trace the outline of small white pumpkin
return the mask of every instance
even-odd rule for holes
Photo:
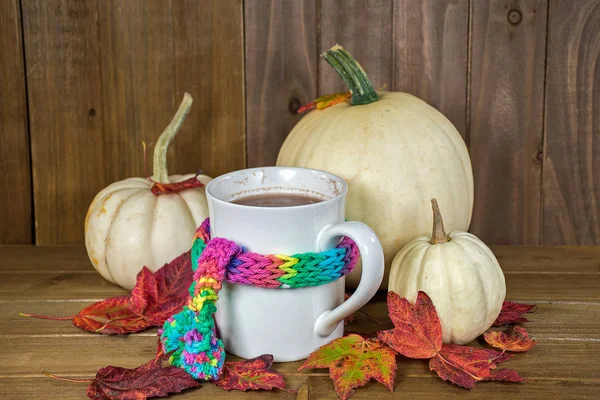
[[[505,278],[497,260],[491,250],[480,240],[471,233],[456,231],[446,235],[437,201],[433,198],[433,234],[431,238],[426,236],[417,238],[409,243],[397,254],[392,263],[388,288],[414,304],[418,291],[425,291],[434,303],[442,325],[444,343],[466,344],[478,337],[490,327],[499,315],[506,293]]]
[[[154,152],[152,180],[145,178],[131,178],[111,184],[96,195],[89,208],[85,222],[85,243],[89,257],[95,269],[106,279],[127,289],[132,289],[135,285],[137,273],[145,266],[154,271],[189,249],[196,229],[208,215],[208,208],[204,187],[186,189],[176,193],[156,195],[152,193],[152,188],[155,183],[176,183],[192,178],[195,174],[169,176],[167,169],[167,148],[190,110],[192,99],[190,95],[186,93],[177,113],[157,141]],[[212,179],[205,175],[198,175],[197,179],[205,184]]]

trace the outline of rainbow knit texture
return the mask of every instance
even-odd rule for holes
[[[331,282],[352,271],[359,257],[358,249],[353,241],[345,237],[335,248],[319,253],[303,253],[290,256],[280,255],[262,255],[245,251],[233,242],[222,238],[210,238],[209,220],[207,218],[196,232],[191,253],[194,283],[189,288],[190,299],[184,309],[168,319],[159,333],[165,353],[171,353],[170,360],[172,365],[183,368],[196,379],[205,380],[218,380],[225,358],[225,353],[222,340],[217,337],[214,316],[218,294],[224,279],[228,282],[270,288],[296,288],[321,285]]]

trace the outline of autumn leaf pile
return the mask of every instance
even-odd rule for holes
[[[408,358],[429,360],[429,368],[444,380],[471,390],[478,381],[489,381],[521,382],[522,378],[515,371],[508,369],[499,369],[497,365],[510,359],[513,356],[505,351],[517,352],[526,351],[534,347],[535,343],[522,326],[513,326],[504,332],[487,331],[484,335],[485,342],[503,351],[450,344],[443,344],[441,324],[434,305],[426,293],[419,292],[414,306],[404,298],[400,298],[396,293],[390,292],[387,299],[389,315],[395,328],[377,332],[376,337],[366,339],[361,336],[353,334],[335,340],[312,353],[300,369],[313,368],[328,368],[336,391],[339,397],[344,400],[352,396],[357,389],[373,379],[383,384],[392,392],[396,369],[396,353]],[[495,325],[499,326],[527,321],[521,314],[531,311],[533,306],[509,302],[505,302]]]
[[[391,292],[387,297],[388,313],[395,328],[375,333],[370,339],[356,334],[351,334],[335,340],[313,352],[299,369],[327,368],[338,396],[344,400],[352,396],[357,389],[374,379],[393,392],[397,366],[396,359],[399,355],[410,358],[429,360],[429,368],[445,380],[471,390],[480,381],[522,382],[522,378],[514,370],[497,368],[513,356],[509,352],[521,352],[529,350],[536,344],[520,324],[528,321],[522,314],[532,311],[533,306],[505,301],[494,326],[512,325],[504,331],[488,331],[482,337],[491,346],[501,350],[446,344],[442,344],[442,328],[435,308],[427,293],[419,292],[415,305]],[[144,267],[138,275],[136,284],[130,295],[111,298],[90,305],[73,317],[51,317],[21,314],[28,317],[71,321],[75,326],[91,332],[110,335],[134,333],[152,327],[161,327],[165,320],[181,309],[187,300],[192,277],[190,254],[186,252],[154,273]],[[46,373],[49,377],[76,382],[89,382],[87,397],[98,400],[141,399],[165,396],[202,385],[181,369],[163,364],[169,355],[164,355],[159,342],[156,358],[134,369],[111,366],[100,369],[94,379],[69,379]],[[273,355],[266,354],[250,360],[226,362],[221,377],[215,384],[226,390],[286,390],[283,376],[272,369]]]

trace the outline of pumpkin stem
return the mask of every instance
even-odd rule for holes
[[[169,145],[178,132],[178,131],[190,110],[193,99],[189,93],[184,93],[183,99],[175,115],[169,124],[162,133],[156,143],[153,155],[153,175],[152,180],[161,183],[169,183],[167,164],[167,150]]]
[[[352,94],[351,105],[362,105],[371,103],[379,100],[379,96],[373,86],[362,66],[340,45],[337,44],[321,55],[330,64],[342,79]]]
[[[440,244],[448,242],[450,240],[448,236],[444,230],[443,221],[439,207],[436,199],[435,198],[431,200],[433,212],[433,231],[431,241],[432,244]]]

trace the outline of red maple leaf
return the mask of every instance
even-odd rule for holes
[[[522,314],[532,312],[536,305],[531,305],[507,301],[504,301],[502,307],[501,311],[495,322],[494,321],[493,326],[501,326],[505,325],[518,324],[522,323],[529,322],[529,320],[523,317]]]
[[[284,376],[272,369],[273,356],[269,354],[264,354],[260,356],[249,360],[234,362],[226,362],[219,380],[214,383],[225,390],[238,390],[242,391],[263,389],[264,390],[271,390],[274,388],[285,389]]]
[[[519,352],[524,352],[529,350],[535,346],[536,342],[530,338],[527,331],[523,327],[515,325],[510,327],[509,329],[504,332],[489,331],[484,333],[484,338],[486,342],[492,346],[506,351]]]
[[[107,299],[93,304],[83,309],[73,318],[72,322],[75,326],[85,330],[97,333],[112,335],[117,334],[123,334],[136,332],[144,330],[152,326],[145,318],[131,311],[129,307],[129,296],[120,296]]]
[[[163,367],[160,361],[154,359],[134,369],[110,366],[100,369],[96,376],[87,389],[87,395],[90,399],[101,400],[141,400],[153,397],[164,397],[171,393],[178,393],[185,389],[199,386],[198,382],[183,369],[171,366]]]
[[[400,298],[396,293],[390,292],[388,296],[388,311],[395,328],[391,330],[379,332],[378,337],[393,349],[410,358],[430,358],[430,369],[436,371],[441,378],[468,389],[473,388],[478,381],[489,380],[498,380],[514,382],[518,382],[522,380],[515,371],[503,370],[496,371],[497,364],[509,359],[511,355],[494,350],[475,348],[450,344],[442,344],[442,329],[435,307],[427,294],[419,291],[414,305],[410,304],[405,298]]]
[[[192,284],[193,274],[189,252],[185,252],[153,273],[145,267],[138,274],[136,284],[130,295],[114,297],[93,304],[83,309],[75,317],[54,317],[20,313],[21,316],[53,320],[71,320],[74,325],[80,328],[91,332],[105,334],[124,334],[137,332],[155,326],[162,326],[165,320],[180,310],[188,299],[188,287]]]
[[[154,359],[136,368],[131,369],[111,366],[100,369],[94,379],[75,379],[52,374],[42,371],[43,374],[54,379],[80,383],[90,383],[87,390],[88,398],[96,400],[143,400],[154,397],[164,397],[172,393],[177,393],[188,388],[198,387],[199,383],[183,369],[171,366],[163,367],[162,362],[166,356],[160,359]]]
[[[352,396],[358,388],[363,386],[373,378],[383,384],[392,392],[397,367],[394,351],[377,339],[365,339],[361,336],[356,334],[350,334],[321,347],[316,351],[312,353],[299,370],[310,368],[329,368],[330,376],[333,381],[336,392],[341,399],[345,400]]]
[[[197,176],[195,176],[179,182],[169,183],[163,183],[152,181],[154,183],[150,191],[156,196],[166,194],[170,194],[177,193],[184,190],[189,189],[203,187],[204,185],[201,181],[197,179]]]
[[[138,315],[142,316],[154,326],[161,326],[165,320],[182,309],[188,298],[188,287],[192,284],[193,276],[189,251],[181,255],[162,267],[154,273],[145,267],[138,273],[136,284],[131,293],[129,300],[129,307],[131,311]]]
[[[522,378],[514,371],[505,369],[496,371],[497,364],[507,360],[510,356],[494,350],[469,347],[451,344],[444,344],[442,348],[430,361],[430,370],[434,370],[441,378],[468,389],[472,389],[478,381],[491,380],[497,380],[513,382],[521,382]]]
[[[378,332],[378,337],[389,346],[401,354],[410,358],[427,359],[436,355],[442,347],[442,329],[440,321],[432,301],[426,293],[420,291],[413,306],[406,298],[402,298],[394,292],[388,292],[387,301],[390,319],[396,328],[390,330]]]

